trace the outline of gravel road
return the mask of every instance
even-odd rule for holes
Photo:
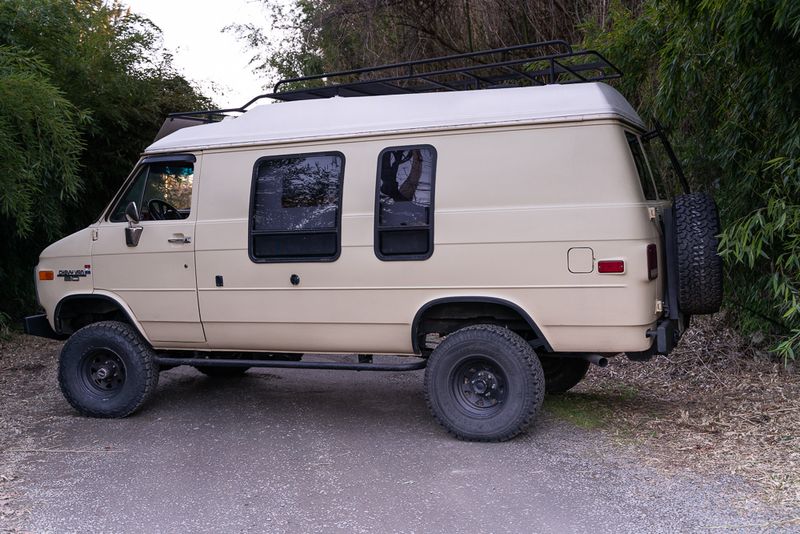
[[[579,429],[544,412],[530,433],[503,444],[459,443],[438,427],[427,412],[422,393],[422,372],[392,373],[253,369],[243,378],[212,380],[187,367],[162,372],[158,391],[142,411],[125,420],[101,420],[79,417],[55,392],[55,372],[47,371],[45,392],[29,401],[37,418],[20,434],[12,449],[0,452],[0,461],[17,469],[16,499],[28,512],[16,527],[34,532],[625,532],[780,531],[796,528],[780,522],[781,512],[742,504],[743,483],[734,477],[712,479],[692,474],[666,474],[642,466],[636,446],[623,446],[597,431]]]

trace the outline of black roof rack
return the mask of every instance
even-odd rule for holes
[[[530,85],[564,84],[602,81],[622,77],[622,72],[600,53],[593,50],[575,50],[563,39],[378,66],[281,80],[274,86],[273,92],[257,96],[239,108],[173,113],[169,115],[170,119],[191,118],[209,122],[221,120],[227,113],[244,113],[254,102],[266,98],[283,101],[292,101],[324,98],[370,96],[484,89]]]

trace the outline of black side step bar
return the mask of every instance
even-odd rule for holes
[[[292,361],[276,360],[215,359],[199,358],[185,358],[157,356],[156,361],[159,365],[176,366],[182,365],[214,367],[247,367],[311,369],[334,370],[377,371],[410,371],[424,369],[427,364],[427,359],[415,358],[412,363],[394,364],[385,364],[342,362]]]

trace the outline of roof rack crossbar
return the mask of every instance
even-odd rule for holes
[[[546,83],[534,76],[522,70],[520,70],[510,66],[505,66],[504,69],[529,80],[538,85],[545,85]]]
[[[392,89],[393,90],[398,91],[402,93],[411,93],[415,92],[411,90],[410,89],[386,82],[380,82],[380,85],[388,87]]]
[[[457,90],[457,89],[450,85],[433,80],[428,77],[424,76],[422,76],[418,78],[429,83],[435,86],[445,89],[449,91],[453,91]]]
[[[562,39],[522,45],[349,70],[281,80],[277,82],[272,93],[258,95],[239,108],[233,108],[173,113],[169,117],[192,118],[212,123],[230,113],[243,113],[257,101],[267,98],[284,101],[329,98],[336,96],[347,97],[421,93],[437,91],[456,91],[517,85],[521,82],[538,85],[594,82],[622,77],[622,72],[604,56],[595,50],[575,50]],[[315,85],[305,88],[293,88],[310,82]],[[520,55],[512,58],[514,52]]]
[[[567,66],[554,59],[553,64],[565,70],[571,74],[575,76],[584,82],[588,81],[587,78],[586,78],[579,73]]]

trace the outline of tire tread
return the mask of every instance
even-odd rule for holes
[[[678,267],[678,299],[680,310],[686,314],[706,314],[718,312],[721,305],[723,293],[722,274],[722,260],[718,253],[718,236],[721,230],[716,205],[711,196],[705,193],[691,193],[676,197],[673,203]]]

